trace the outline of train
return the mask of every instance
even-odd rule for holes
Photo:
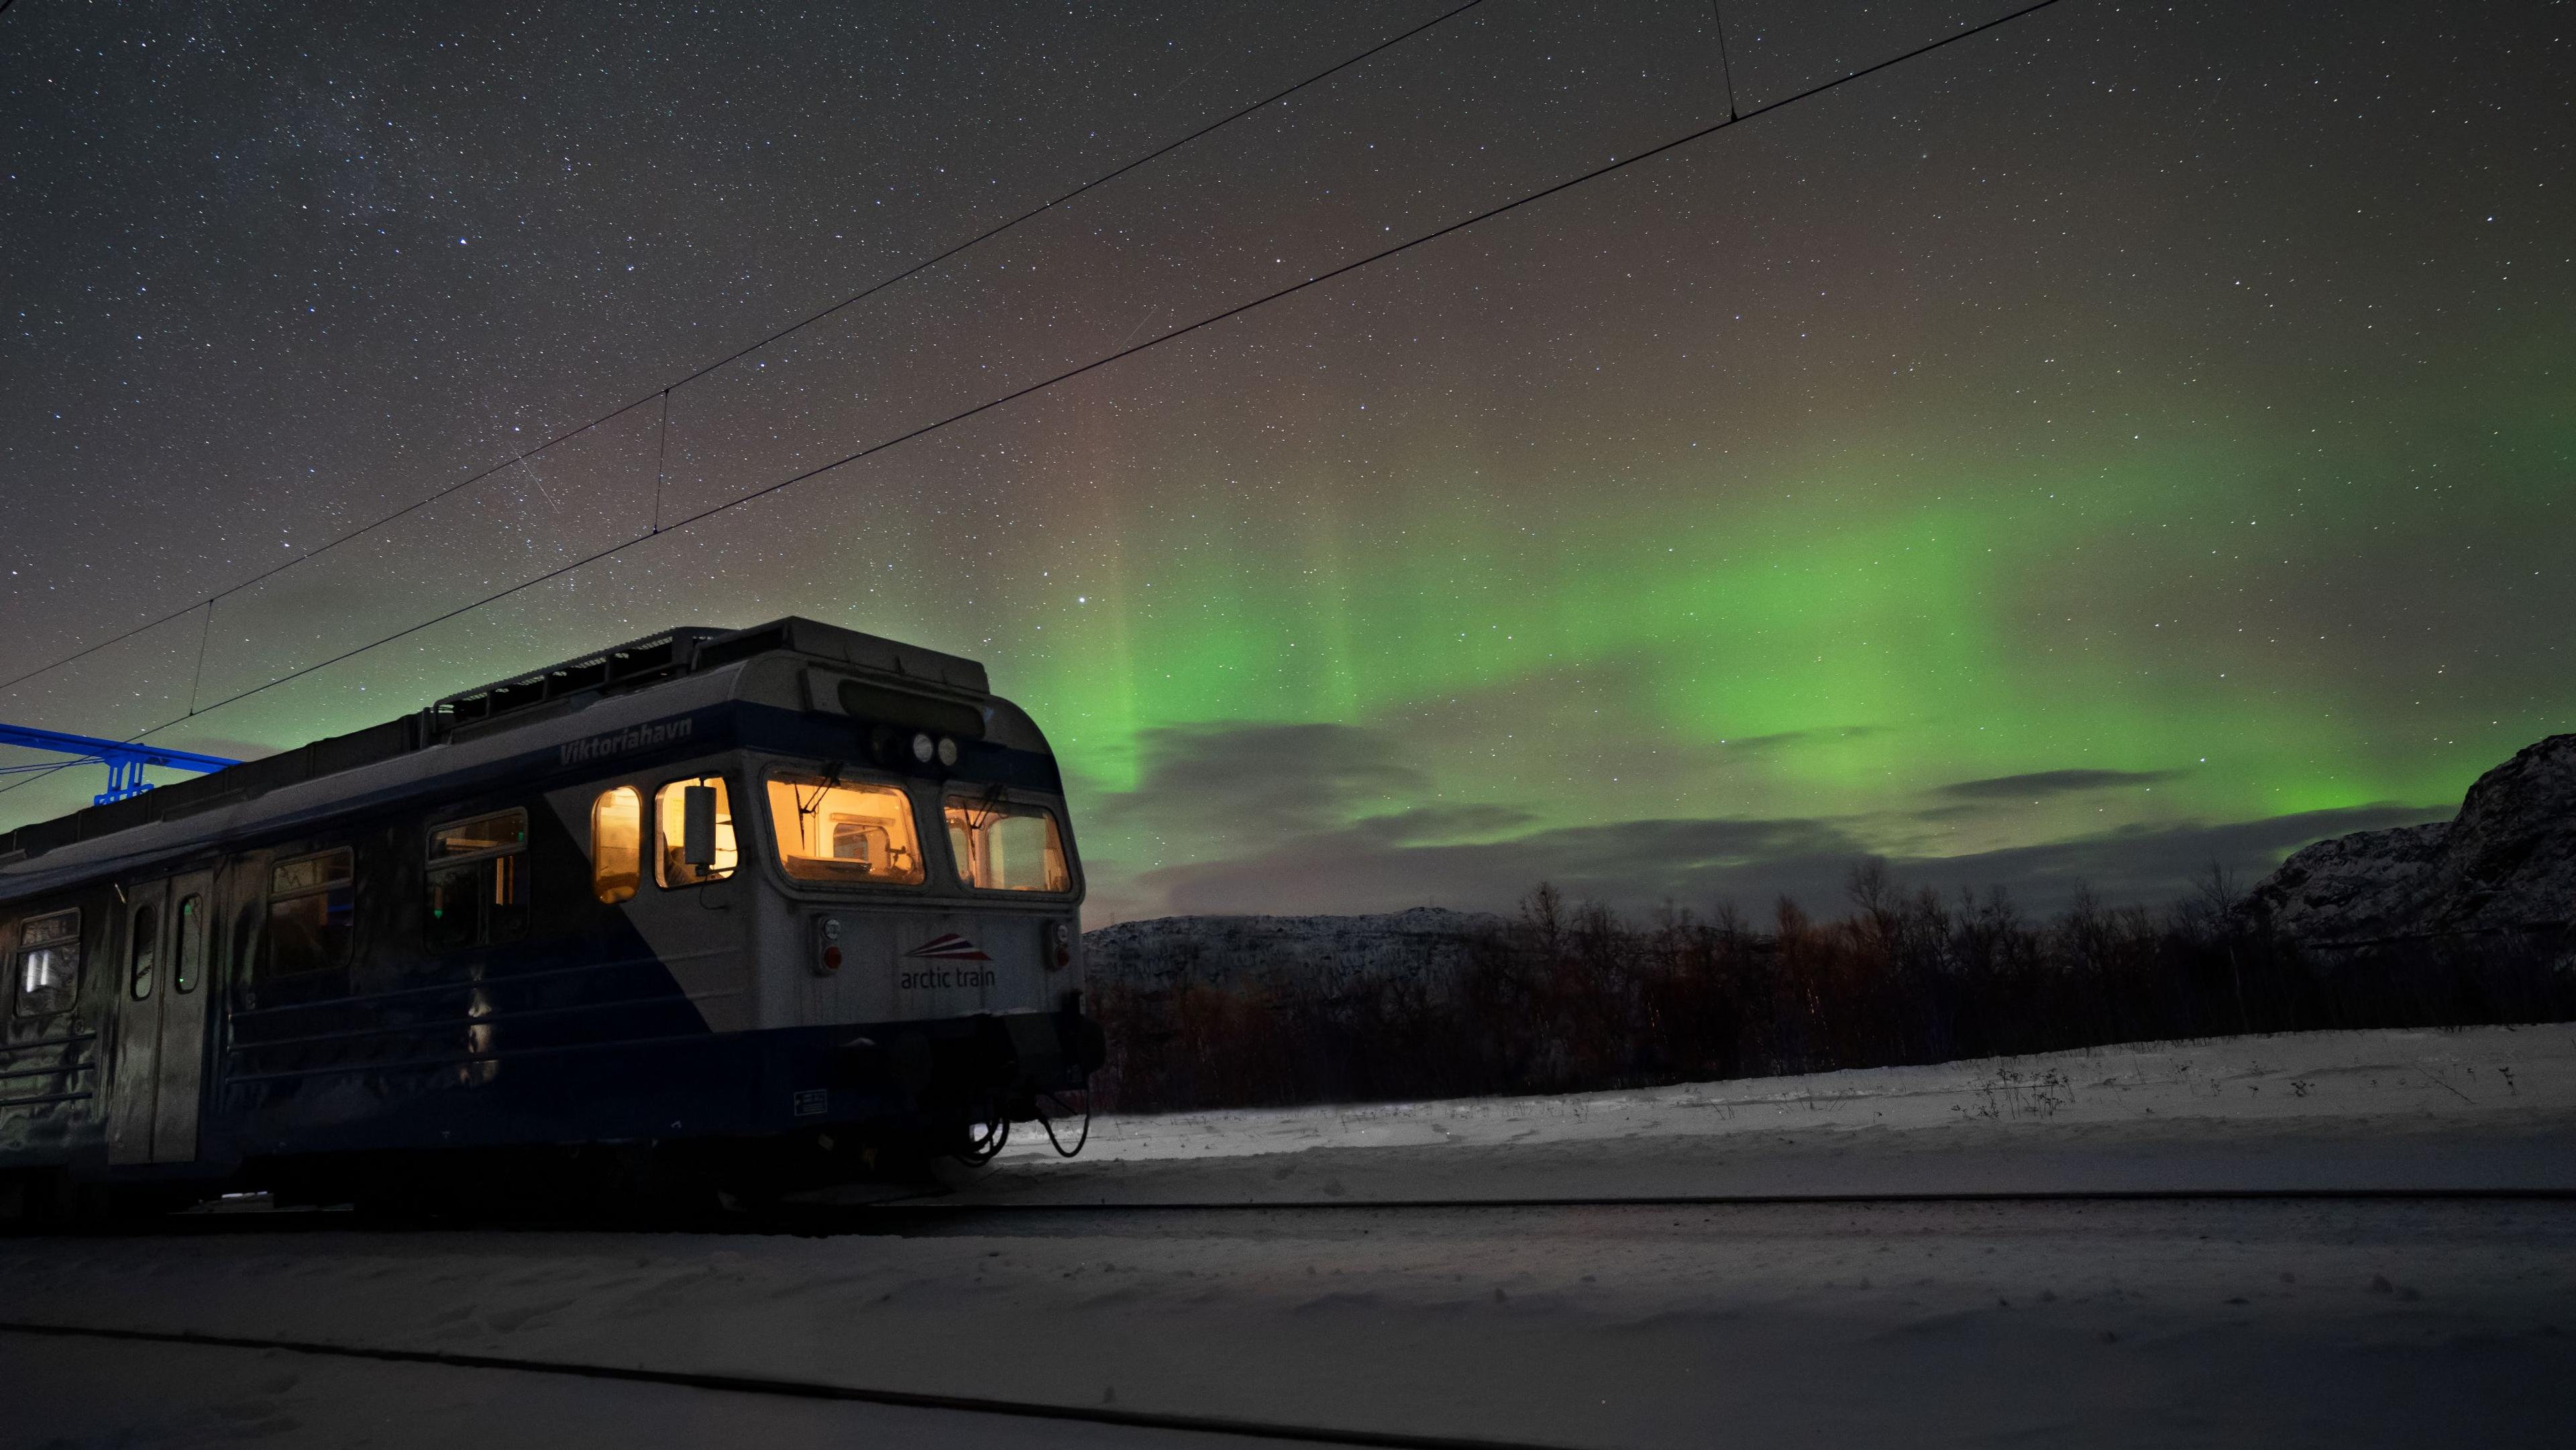
[[[9,1001],[0,1058],[0,1217],[42,1223],[264,1194],[277,1204],[595,1204],[731,1201],[990,1156],[1014,1123],[1082,1121],[1106,1039],[1082,1007],[1082,869],[1058,764],[1043,733],[971,660],[794,616],[746,629],[678,628],[447,697],[402,718],[0,834],[0,950]]]

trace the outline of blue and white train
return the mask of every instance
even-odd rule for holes
[[[1104,1056],[1102,1033],[1081,1011],[1080,867],[1056,761],[1038,727],[967,660],[793,617],[744,631],[675,630],[450,698],[413,715],[0,836],[0,960],[6,963],[5,1041],[0,1041],[0,1215],[47,1217],[255,1190],[306,1203],[466,1197],[505,1203],[562,1196],[783,1190],[990,1146],[1006,1123],[1067,1112]]]

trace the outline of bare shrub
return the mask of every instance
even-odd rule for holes
[[[2468,938],[2316,953],[2248,927],[2222,875],[2167,911],[2107,907],[2086,891],[2052,921],[2027,918],[2000,888],[1948,901],[1927,890],[1905,895],[1878,862],[1861,862],[1849,879],[1849,915],[1820,923],[1787,897],[1775,903],[1768,932],[1753,930],[1731,903],[1703,918],[1669,904],[1640,923],[1540,885],[1512,918],[1469,939],[1452,968],[1393,975],[1361,986],[1300,983],[1257,962],[1235,963],[1224,987],[1187,979],[1165,991],[1104,987],[1090,1004],[1109,1032],[1110,1060],[1095,1084],[1101,1105],[1130,1111],[1588,1090],[2053,1051],[2118,1042],[2335,1028],[2458,1026],[2576,1018],[2576,973],[2557,967],[2569,944],[2556,938]]]

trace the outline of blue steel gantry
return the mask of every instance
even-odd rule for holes
[[[45,772],[71,765],[102,763],[109,771],[108,790],[93,797],[95,805],[106,805],[152,789],[142,776],[146,766],[161,766],[206,774],[240,762],[198,753],[0,723],[0,744],[72,756],[68,761],[37,765],[0,766],[0,775]]]

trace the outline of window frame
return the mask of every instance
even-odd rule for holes
[[[129,908],[126,970],[128,993],[133,1001],[148,1001],[155,989],[161,954],[161,909],[158,899],[133,903]]]
[[[183,995],[196,992],[207,966],[213,944],[208,931],[213,907],[204,891],[194,891],[180,898],[172,907],[173,935],[171,950],[171,991]],[[193,961],[189,952],[192,941],[195,947]]]
[[[697,772],[663,779],[654,786],[649,802],[652,836],[652,878],[659,891],[691,890],[736,879],[742,872],[744,859],[742,811],[736,802],[730,774],[722,769]],[[722,788],[721,804],[727,819],[719,819],[719,829],[730,823],[734,834],[735,863],[726,869],[706,868],[709,874],[691,880],[674,883],[668,879],[665,837],[663,833],[662,796],[674,788],[708,783],[717,782]]]
[[[424,837],[423,892],[431,892],[440,877],[470,872],[475,906],[474,930],[469,940],[441,941],[435,931],[439,919],[424,899],[423,940],[426,949],[441,954],[520,942],[529,937],[532,888],[527,862],[533,813],[525,804],[478,810],[429,825]],[[438,853],[442,833],[481,823],[512,817],[517,818],[516,840],[449,854]],[[514,873],[519,926],[515,933],[504,936],[494,932],[495,912],[503,903],[488,899],[501,861],[519,857]]]
[[[340,845],[300,854],[272,862],[267,869],[260,957],[255,971],[243,972],[236,968],[236,975],[246,981],[265,983],[314,979],[347,969],[355,957],[357,927],[356,852],[352,845]],[[326,898],[325,921],[327,927],[328,913],[327,897],[336,890],[347,890],[350,900],[350,919],[346,944],[338,960],[290,972],[277,971],[277,907],[282,903],[314,897]],[[289,868],[342,855],[348,859],[348,874],[280,892],[276,887],[278,875]]]
[[[55,1016],[75,1008],[82,980],[82,907],[69,907],[22,917],[9,934],[7,989],[13,1018],[31,1019]],[[62,991],[58,1004],[31,1008],[33,993],[27,989],[25,974],[28,956],[47,949],[65,955],[57,990]],[[30,942],[30,928],[67,918],[70,922],[69,932]]]
[[[524,852],[528,847],[528,832],[531,814],[525,805],[516,805],[476,811],[430,825],[425,838],[424,859],[435,867],[463,864],[514,852]],[[484,822],[514,816],[518,819],[519,831],[515,841],[447,855],[436,854],[435,847],[441,833]]]
[[[986,795],[969,795],[952,782],[943,784],[937,798],[939,834],[945,852],[951,859],[951,878],[957,889],[979,898],[1013,900],[1066,901],[1081,894],[1084,882],[1061,798],[1031,797],[1014,789]],[[1042,813],[1050,820],[1066,871],[1066,886],[1060,891],[983,886],[975,884],[967,874],[967,861],[959,857],[948,827],[947,813],[951,799],[963,799],[971,805],[988,803]]]
[[[824,764],[790,759],[767,763],[756,772],[763,819],[758,833],[765,843],[764,860],[774,866],[789,888],[916,893],[932,890],[937,877],[930,840],[934,832],[924,830],[923,798],[907,780],[880,772],[852,772],[845,768],[837,784],[844,789],[892,790],[905,802],[913,833],[912,851],[919,865],[918,880],[847,880],[799,875],[789,867],[786,853],[781,848],[777,811],[771,806],[769,788],[773,783],[786,785],[792,790],[803,788],[781,777],[800,775],[820,777],[826,772]]]

